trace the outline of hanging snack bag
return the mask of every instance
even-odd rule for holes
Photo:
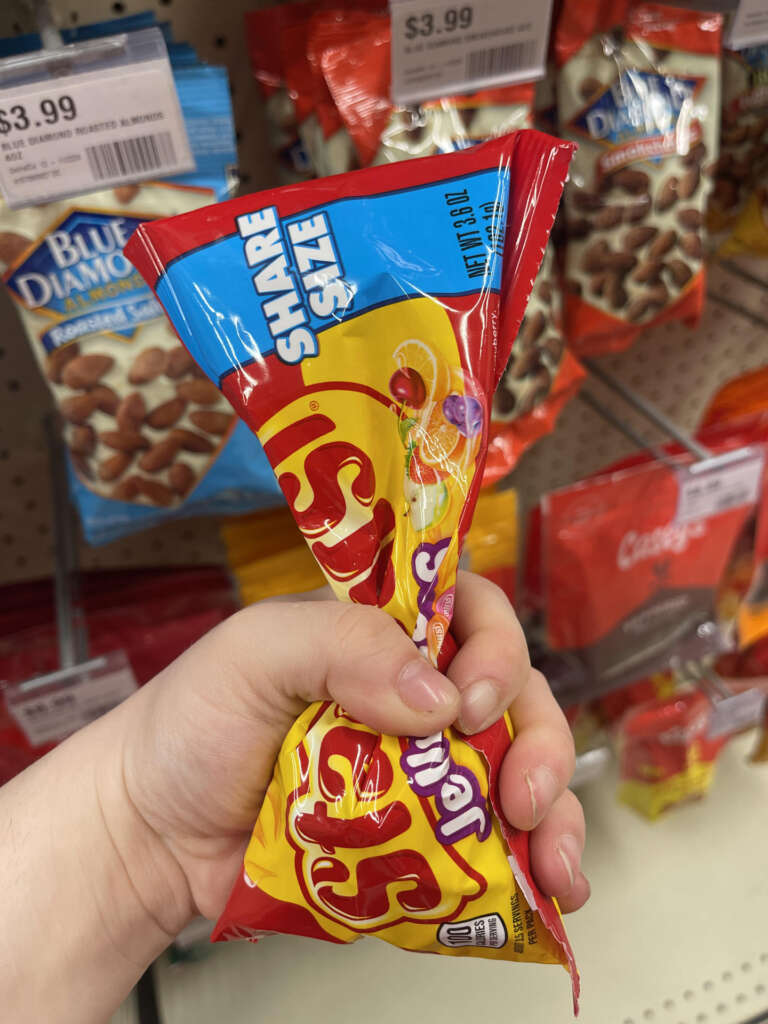
[[[559,69],[558,89],[559,135],[579,143],[564,201],[566,220],[566,334],[577,355],[621,350],[629,346],[645,327],[673,319],[695,324],[702,310],[705,286],[703,222],[716,158],[720,104],[720,64],[721,16],[626,0],[612,0],[603,4],[565,4],[557,25],[554,48]]]
[[[268,464],[256,441],[234,415],[225,398],[204,378],[170,327],[149,288],[120,251],[138,224],[153,217],[192,210],[230,194],[236,155],[227,77],[224,68],[185,64],[172,70],[197,170],[172,180],[125,185],[13,211],[0,202],[0,269],[62,418],[73,474],[72,487],[87,540],[99,544],[175,516],[235,512],[281,501]]]
[[[330,93],[355,145],[361,166],[367,166],[448,152],[531,125],[534,85],[524,83],[442,98],[407,107],[393,105],[390,98],[391,38],[390,19],[384,11],[358,10],[349,13],[343,21],[317,17],[310,36],[310,52],[313,62],[320,67]]]
[[[516,465],[524,451],[539,439],[552,431],[561,411],[577,392],[585,375],[584,369],[567,348],[563,334],[562,293],[556,267],[554,246],[551,240],[547,246],[520,330],[513,344],[508,363],[503,373],[493,401],[488,458],[484,478],[484,483],[490,483],[502,477]]]
[[[581,663],[597,693],[668,667],[670,657],[695,658],[717,651],[720,643],[715,625],[718,586],[736,541],[755,504],[741,504],[716,514],[679,518],[682,473],[658,461],[645,463],[596,477],[551,493],[542,499],[541,570],[548,647]]]
[[[692,690],[664,699],[656,699],[629,711],[619,725],[620,775],[618,798],[653,821],[665,810],[705,794],[711,786],[717,757],[725,742],[723,738],[711,739],[708,735],[713,706],[701,691]]]
[[[746,251],[768,254],[768,228],[760,208],[760,187],[764,185],[768,171],[768,43],[736,51],[725,49],[723,53],[723,94],[720,154],[716,166],[713,191],[710,197],[706,221],[712,244],[724,256]]]
[[[278,162],[278,180],[285,184],[306,180],[314,175],[314,170],[300,138],[298,116],[295,103],[287,84],[285,46],[283,42],[283,34],[286,28],[307,16],[302,4],[285,4],[248,12],[245,16],[246,38],[253,74],[261,89],[268,128],[268,142]]]
[[[449,634],[457,565],[482,476],[491,395],[508,355],[502,338],[515,335],[551,224],[570,157],[569,146],[534,132],[521,132],[460,153],[360,172],[236,199],[207,211],[144,225],[130,242],[127,253],[151,283],[191,353],[259,435],[301,531],[339,599],[377,605],[395,618],[431,663],[446,666],[456,648]],[[574,967],[557,907],[541,894],[530,872],[527,835],[510,829],[499,814],[497,772],[512,735],[508,717],[471,739],[450,730],[424,739],[384,737],[350,719],[340,707],[325,701],[308,707],[286,737],[236,884],[214,935],[222,939],[286,931],[344,944],[368,933],[410,950],[556,963]]]

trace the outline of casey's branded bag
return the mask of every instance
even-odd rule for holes
[[[694,658],[719,650],[716,609],[718,586],[732,549],[754,506],[746,503],[706,517],[678,520],[681,478],[675,470],[660,462],[646,462],[558,490],[542,498],[541,545],[541,579],[547,643],[550,649],[577,662],[594,690],[609,689],[666,667],[671,657]]]

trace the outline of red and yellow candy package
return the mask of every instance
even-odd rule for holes
[[[710,738],[709,729],[713,706],[701,691],[691,690],[663,699],[652,700],[629,711],[620,725],[619,743],[620,753],[620,768],[619,799],[652,820],[668,808],[705,794],[712,784],[717,757],[725,742],[724,738]]]
[[[502,339],[515,337],[549,232],[570,158],[571,146],[529,130],[446,156],[379,167],[236,199],[193,215],[140,226],[126,254],[152,285],[189,351],[259,437],[296,521],[338,598],[378,606],[394,617],[432,663],[446,666],[455,647],[449,633],[457,565],[483,473],[491,397],[509,353]],[[578,981],[557,905],[540,892],[529,870],[528,837],[510,829],[499,814],[496,776],[513,734],[507,718],[469,740],[451,730],[423,739],[385,737],[350,719],[340,707],[326,703],[309,706],[286,737],[238,879],[215,933],[215,938],[257,937],[265,931],[282,931],[346,943],[367,933],[412,950],[564,964]]]

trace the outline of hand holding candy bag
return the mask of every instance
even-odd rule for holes
[[[141,226],[126,252],[155,290],[187,348],[259,437],[300,528],[339,599],[379,606],[393,616],[432,663],[444,668],[456,647],[449,635],[458,560],[482,477],[491,397],[509,355],[502,340],[516,334],[559,199],[572,147],[534,132],[520,132],[461,153],[381,167],[237,199],[210,209]],[[265,931],[284,931],[345,943],[370,933],[407,949],[562,964],[570,968],[576,995],[579,981],[556,904],[542,894],[531,877],[527,835],[510,829],[499,813],[497,773],[513,734],[507,718],[468,740],[453,731],[411,740],[379,735],[328,702],[312,705],[297,719],[283,746],[237,882],[214,937],[256,937]]]

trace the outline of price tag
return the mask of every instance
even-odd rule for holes
[[[679,494],[676,521],[680,523],[709,517],[740,506],[751,504],[757,501],[762,476],[764,455],[761,449],[745,448],[681,469],[679,473]]]
[[[125,652],[119,651],[80,665],[6,687],[5,698],[8,711],[33,747],[59,741],[113,708],[133,693],[138,688]]]
[[[468,2],[450,2],[446,0],[390,0],[392,29],[392,98],[395,103],[406,104],[461,92],[474,91],[488,86],[543,78],[552,0],[472,0]]]
[[[743,730],[759,724],[762,720],[766,697],[764,693],[757,689],[750,689],[738,694],[720,699],[714,702],[712,715],[709,726],[708,735],[712,738]]]
[[[195,169],[163,37],[159,29],[155,28],[0,61],[0,190],[10,207],[19,207],[149,178],[166,177]]]
[[[768,42],[768,6],[764,0],[739,0],[738,9],[732,21],[726,36],[726,46],[732,49],[739,49],[750,46],[758,45]]]

